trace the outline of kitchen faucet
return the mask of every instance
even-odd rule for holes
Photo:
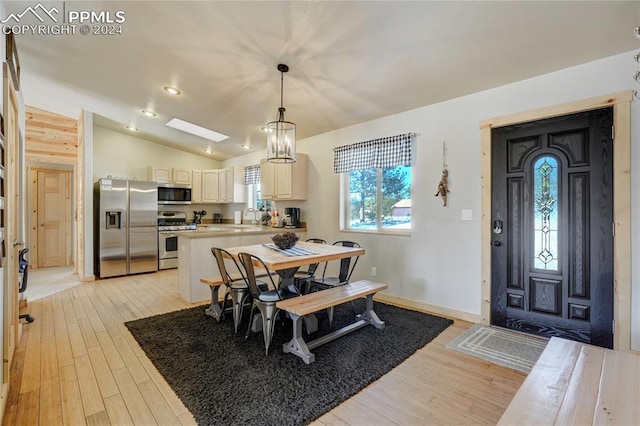
[[[260,212],[254,208],[248,208],[247,211],[247,213],[252,212],[254,213],[252,222],[252,226],[256,226],[257,224],[257,214]]]

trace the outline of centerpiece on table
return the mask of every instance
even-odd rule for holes
[[[285,232],[280,234],[277,234],[271,237],[274,243],[278,248],[283,249],[288,249],[293,247],[299,239],[298,235],[292,232]]]

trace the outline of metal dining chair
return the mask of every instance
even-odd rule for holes
[[[250,319],[245,338],[248,338],[250,334],[256,309],[258,309],[262,317],[262,321],[263,337],[265,345],[265,355],[268,355],[269,347],[272,339],[275,322],[275,318],[280,310],[276,306],[276,302],[294,297],[299,297],[299,295],[285,288],[279,288],[274,281],[271,274],[267,275],[271,281],[272,289],[265,290],[259,286],[256,277],[254,266],[254,262],[264,269],[268,272],[270,271],[262,259],[254,255],[247,253],[239,253],[240,263],[244,267],[249,288],[250,293],[253,299],[252,303]]]
[[[307,292],[319,291],[343,285],[348,284],[354,270],[359,259],[359,256],[340,259],[340,266],[338,276],[326,276],[327,269],[329,262],[326,262],[324,266],[322,275],[320,278],[312,277],[308,280],[308,287]],[[342,240],[333,243],[333,245],[339,246],[360,248],[361,246],[356,242],[346,240]],[[330,328],[333,328],[333,321],[334,307],[329,307],[327,311],[329,318],[329,322]],[[352,301],[350,303],[355,315],[355,308]]]
[[[309,280],[314,277],[320,263],[309,264],[306,270],[298,270],[294,276],[294,284],[301,294],[305,294],[308,293],[309,287]],[[318,238],[310,238],[305,241],[318,244],[327,244],[326,240]]]
[[[234,324],[234,331],[236,334],[242,319],[242,315],[245,304],[251,296],[245,273],[236,260],[225,250],[221,248],[212,247],[211,251],[217,263],[221,278],[227,290],[221,306],[222,310],[222,315],[224,315],[226,306],[230,298],[232,303],[233,320]],[[234,280],[230,275],[226,267],[225,258],[232,261],[241,278]],[[266,290],[268,284],[262,281],[257,281],[257,285]],[[266,275],[261,273],[258,277],[262,278]]]

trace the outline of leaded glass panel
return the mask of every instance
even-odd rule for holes
[[[535,162],[533,170],[534,178],[534,254],[533,262],[535,268],[540,269],[558,271],[558,199],[559,195],[558,186],[558,162],[554,157],[545,156],[540,158]]]

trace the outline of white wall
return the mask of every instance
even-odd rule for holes
[[[323,237],[328,240],[351,239],[359,242],[367,249],[358,266],[355,279],[368,278],[371,265],[377,268],[377,280],[387,283],[391,294],[430,304],[478,315],[481,309],[480,254],[481,235],[480,222],[481,195],[480,176],[481,157],[479,122],[484,119],[568,102],[605,94],[634,89],[632,77],[637,68],[633,62],[633,52],[619,55],[546,75],[342,129],[299,141],[298,150],[309,155],[309,200],[299,203],[308,224],[308,237]],[[333,173],[333,148],[340,145],[407,132],[416,132],[418,136],[412,191],[412,237],[370,235],[339,232],[339,176]],[[442,141],[446,141],[449,176],[449,206],[443,207],[440,199],[434,196],[442,167]],[[632,131],[632,169],[640,167],[639,149],[640,135],[635,129],[640,121],[640,110],[635,101],[632,105],[632,122],[636,126]],[[633,310],[632,329],[633,348],[640,349],[640,308]],[[640,265],[636,260],[633,265],[633,306],[640,306],[640,283],[637,272]],[[637,212],[640,178],[635,172],[632,183],[632,210]],[[259,152],[232,160],[236,164],[251,164],[261,157]],[[461,209],[473,209],[473,221],[461,221]],[[633,250],[639,249],[640,232],[633,228]]]
[[[98,179],[109,175],[116,176],[124,176],[141,180],[148,180],[148,166],[193,169],[217,169],[222,167],[219,161],[167,147],[138,137],[97,126],[94,126],[93,132],[94,144],[94,164],[93,177],[94,182]]]

